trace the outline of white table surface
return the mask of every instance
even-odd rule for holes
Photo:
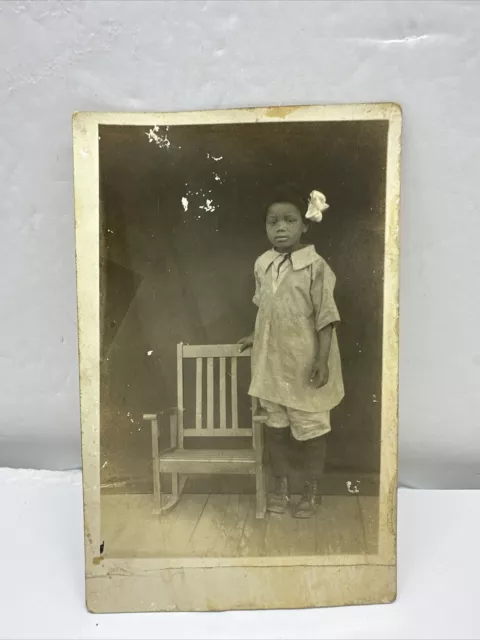
[[[480,491],[444,491],[400,490],[398,527],[399,593],[397,601],[391,605],[296,611],[211,613],[193,613],[94,615],[87,612],[84,603],[83,535],[80,472],[58,472],[0,469],[0,535],[1,539],[0,606],[0,639],[32,638],[36,639],[145,638],[329,638],[396,638],[400,639],[447,638],[480,638]]]

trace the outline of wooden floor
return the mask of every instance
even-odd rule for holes
[[[375,553],[377,545],[377,523],[378,497],[325,496],[314,519],[303,520],[295,519],[288,513],[284,515],[269,514],[264,520],[255,519],[255,503],[253,495],[184,494],[172,510],[161,516],[152,514],[153,495],[103,495],[101,504],[102,536],[105,542],[104,555],[109,558],[176,557],[245,557],[356,554]]]

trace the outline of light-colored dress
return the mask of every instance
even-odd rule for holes
[[[315,413],[329,411],[340,403],[344,395],[344,390],[337,336],[334,327],[329,358],[329,379],[324,387],[316,388],[310,380],[318,343],[317,333],[331,323],[337,323],[340,319],[334,299],[335,276],[323,258],[318,255],[312,244],[292,253],[290,259],[284,260],[284,255],[272,249],[260,256],[255,263],[256,292],[253,301],[258,307],[252,352],[252,378],[249,390],[250,395],[285,407]]]

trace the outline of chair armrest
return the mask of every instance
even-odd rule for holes
[[[177,407],[162,411],[157,414],[143,414],[143,419],[151,422],[152,432],[152,443],[157,442],[157,451],[158,449],[159,425],[159,417],[166,414],[169,414],[170,436],[170,447],[168,450],[176,448],[178,441],[178,430],[177,426],[178,422],[177,418],[178,412]],[[154,448],[155,450],[155,443]]]
[[[147,421],[158,420],[160,416],[167,414],[171,416],[173,415],[177,415],[178,411],[177,407],[173,407],[165,410],[161,410],[156,413],[152,414],[143,414],[143,419]]]

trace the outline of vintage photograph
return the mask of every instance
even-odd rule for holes
[[[159,601],[145,592],[147,583],[121,610],[297,606],[392,600],[395,589],[395,520],[398,340],[398,229],[400,110],[395,104],[334,107],[277,108],[182,114],[77,114],[74,118],[78,284],[87,567],[93,577],[156,575],[165,583],[165,570],[192,568],[269,568],[362,569],[359,584],[371,582],[371,568],[384,572],[372,590],[340,596],[337,585],[285,601],[269,595],[248,607],[239,598],[216,595],[208,606],[191,593],[182,605],[168,594]],[[101,581],[91,581],[97,604],[112,597],[99,595]],[[273,578],[273,573],[263,573],[256,591]]]

